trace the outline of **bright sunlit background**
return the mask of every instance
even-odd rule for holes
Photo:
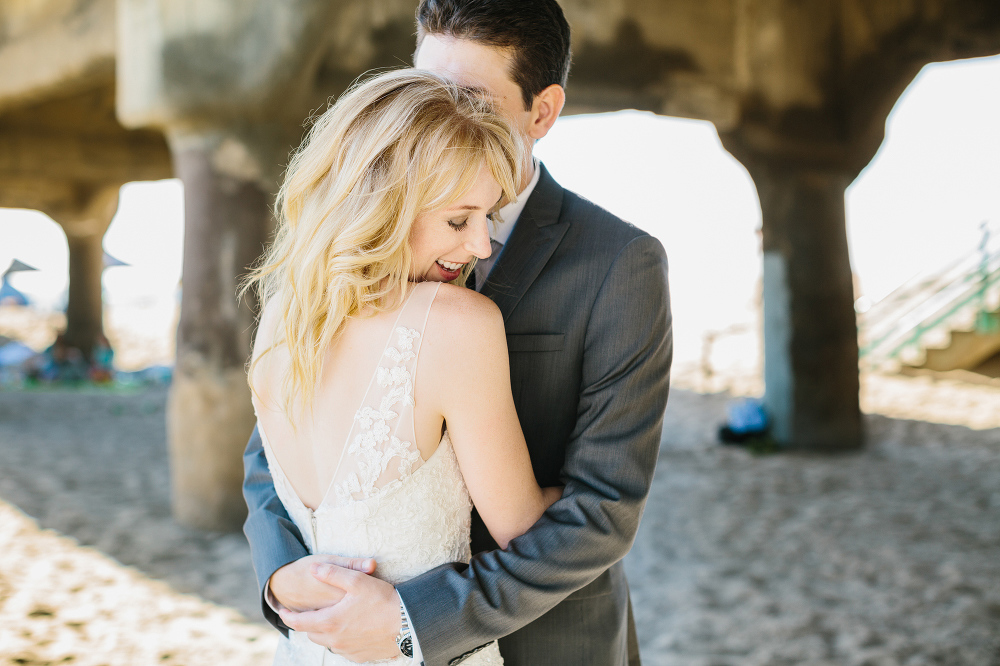
[[[760,214],[754,186],[743,167],[724,151],[712,124],[625,110],[619,113],[564,117],[535,150],[558,182],[657,236],[666,247],[670,262],[677,368],[698,363],[706,333],[731,329],[755,332],[759,326]],[[886,140],[877,156],[847,192],[848,232],[853,264],[863,296],[875,302],[921,270],[942,265],[977,246],[981,221],[1000,221],[1000,57],[926,66],[899,101],[889,121]],[[178,180],[129,184],[122,189],[120,209],[105,237],[105,251],[130,265],[108,269],[103,277],[110,327],[121,327],[143,338],[172,337],[181,267],[183,224],[182,188]],[[63,308],[66,300],[68,252],[61,229],[44,215],[28,211],[0,210],[0,269],[16,258],[41,270],[12,275],[11,283],[41,308]],[[759,368],[759,357],[742,350],[714,363]]]

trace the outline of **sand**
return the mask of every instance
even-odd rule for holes
[[[863,452],[834,456],[787,454],[761,456],[716,444],[713,435],[729,395],[674,388],[668,409],[660,460],[640,532],[627,563],[645,664],[655,666],[832,665],[865,666],[903,665],[1000,666],[1000,389],[918,378],[865,376],[863,394],[866,415],[870,443]],[[0,664],[267,664],[278,634],[260,620],[248,548],[242,535],[206,533],[179,527],[171,521],[164,421],[164,388],[125,394],[60,390],[0,393]]]
[[[269,664],[276,644],[276,633],[249,622],[235,610],[209,603],[193,595],[185,595],[93,549],[80,546],[77,541],[40,528],[36,522],[5,502],[0,504],[0,660],[5,664],[71,664],[122,666],[137,664],[163,664],[168,665]]]
[[[711,414],[720,412],[725,397],[676,392],[671,407],[676,417],[668,422],[655,481],[635,547],[626,561],[646,664],[694,666],[820,665],[871,666],[940,664],[997,666],[1000,662],[1000,432],[871,415],[866,418],[870,444],[864,452],[834,456],[787,454],[760,457],[711,443]]]

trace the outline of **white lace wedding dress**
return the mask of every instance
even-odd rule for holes
[[[259,419],[258,427],[278,497],[302,535],[310,552],[353,557],[374,557],[377,563],[376,576],[395,584],[447,562],[469,562],[471,502],[447,431],[436,449],[425,462],[415,446],[413,384],[423,332],[439,283],[423,283],[416,285],[401,308],[367,392],[356,413],[349,436],[343,446],[332,445],[330,449],[341,457],[326,494],[314,512],[300,500],[282,469]],[[274,666],[351,665],[355,664],[310,641],[304,633],[293,632],[279,643]],[[504,663],[495,642],[462,662],[468,666],[492,666]],[[400,657],[379,664],[411,664],[411,659]]]

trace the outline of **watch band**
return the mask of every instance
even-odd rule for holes
[[[400,631],[396,638],[396,644],[402,656],[409,658],[413,658],[413,653],[412,636],[404,606],[401,601],[400,605],[401,627]]]

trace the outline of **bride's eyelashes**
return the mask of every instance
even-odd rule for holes
[[[459,222],[452,220],[448,220],[448,225],[456,231],[461,231],[468,226],[468,220],[467,218]]]

